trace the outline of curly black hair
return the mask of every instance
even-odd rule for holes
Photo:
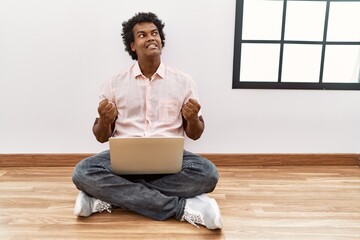
[[[134,60],[138,60],[137,56],[135,52],[131,50],[131,44],[134,40],[133,28],[137,23],[150,22],[155,24],[159,32],[161,39],[162,46],[164,47],[165,43],[165,35],[163,31],[163,29],[165,25],[154,13],[149,12],[147,13],[143,12],[139,12],[134,16],[127,21],[124,21],[122,24],[123,29],[122,30],[122,34],[123,42],[125,45],[125,51],[127,51],[132,58]]]

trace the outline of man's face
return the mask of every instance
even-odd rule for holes
[[[160,56],[162,48],[161,39],[159,32],[155,24],[154,24],[150,22],[143,22],[145,23],[140,23],[136,24],[133,28],[134,40],[135,41],[131,43],[131,49],[136,52],[138,59],[141,59],[151,57]]]

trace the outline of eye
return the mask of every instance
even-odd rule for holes
[[[152,34],[152,36],[157,36],[159,33],[156,31],[155,30]]]
[[[140,38],[143,38],[145,36],[142,32],[141,34],[138,34],[139,39]]]

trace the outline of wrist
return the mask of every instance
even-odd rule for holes
[[[111,122],[110,122],[105,119],[100,117],[98,123],[100,126],[105,127],[109,127],[111,124]]]
[[[198,116],[195,116],[195,117],[187,119],[186,119],[188,123],[189,124],[194,125],[192,124],[196,124],[200,121]]]

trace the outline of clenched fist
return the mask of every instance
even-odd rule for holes
[[[198,118],[198,114],[200,110],[201,107],[199,103],[194,99],[189,99],[189,101],[185,104],[183,106],[181,111],[182,115],[185,119],[186,120],[191,122],[197,120]]]
[[[117,110],[116,105],[112,102],[108,101],[108,99],[103,99],[99,104],[98,108],[98,112],[100,117],[100,121],[105,124],[109,125],[113,123],[117,115]]]

